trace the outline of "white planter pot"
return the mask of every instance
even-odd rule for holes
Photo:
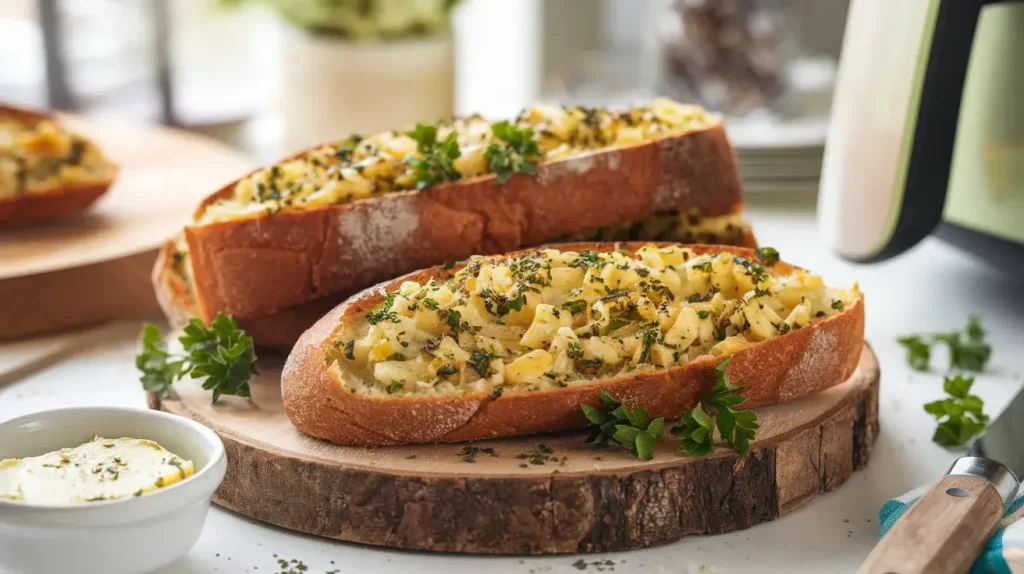
[[[315,36],[288,26],[282,37],[281,79],[278,103],[279,114],[283,122],[285,152],[290,153],[323,142],[343,139],[354,133],[366,134],[404,127],[419,121],[433,121],[452,115],[454,82],[453,48],[450,36],[417,40],[356,44],[332,38]]]

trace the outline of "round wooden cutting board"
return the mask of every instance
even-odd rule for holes
[[[246,516],[289,529],[363,544],[453,552],[521,555],[616,551],[672,542],[688,535],[724,533],[772,520],[823,492],[831,491],[866,465],[877,434],[879,365],[867,344],[857,370],[846,382],[816,395],[757,410],[761,427],[751,452],[745,456],[723,449],[708,457],[682,457],[672,436],[662,437],[652,461],[642,462],[620,449],[586,447],[583,431],[455,444],[441,444],[375,448],[341,447],[302,435],[290,423],[282,409],[279,378],[281,362],[262,364],[260,377],[252,383],[253,402],[228,396],[212,407],[209,394],[193,379],[176,384],[176,398],[159,400],[151,397],[151,407],[196,419],[214,430],[223,438],[228,454],[228,474],[213,498],[216,503]],[[467,455],[466,446],[490,450]]]
[[[68,128],[95,140],[121,169],[112,188],[86,212],[66,219],[22,228],[0,229],[0,340],[119,318],[159,314],[159,309],[148,278],[159,246],[187,223],[200,199],[251,169],[251,161],[228,146],[202,136],[166,128],[107,119],[60,116]]]

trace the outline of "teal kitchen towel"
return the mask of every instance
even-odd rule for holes
[[[971,570],[971,574],[1024,574],[1024,494],[1018,496],[1005,513],[997,529]],[[930,486],[926,486],[907,493],[897,498],[889,500],[879,509],[879,517],[881,525],[880,539],[898,519]]]

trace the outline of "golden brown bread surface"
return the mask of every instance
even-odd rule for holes
[[[23,226],[63,218],[85,210],[108,190],[116,175],[116,169],[111,166],[111,175],[100,180],[93,178],[81,181],[60,181],[13,195],[0,194],[0,226]],[[48,121],[58,121],[51,115],[41,111],[0,105],[0,122],[14,122],[30,126]],[[75,135],[76,140],[87,141]],[[4,153],[0,148],[0,156]]]
[[[626,404],[646,408],[652,417],[679,418],[694,407],[701,395],[714,385],[714,368],[727,357],[704,355],[684,365],[662,370],[647,370],[589,384],[527,393],[507,393],[497,397],[484,393],[440,397],[422,396],[368,396],[344,390],[339,381],[341,375],[337,365],[329,366],[327,351],[333,347],[331,337],[344,317],[357,317],[383,301],[386,292],[409,280],[421,282],[434,278],[444,281],[462,266],[447,271],[440,266],[413,273],[364,291],[337,307],[304,333],[289,356],[282,377],[282,394],[285,411],[294,425],[304,433],[342,445],[381,445],[429,442],[453,442],[548,432],[585,426],[579,404],[598,404],[600,390],[604,388]],[[748,399],[743,405],[744,409],[780,403],[829,388],[846,380],[856,367],[863,345],[864,321],[863,299],[837,314],[736,352],[726,371],[729,379]],[[647,243],[585,243],[561,245],[561,249],[607,251],[618,248],[634,251]],[[756,257],[752,250],[725,246],[689,246],[697,253],[729,252],[748,258]],[[779,271],[794,268],[780,262]]]
[[[411,271],[469,255],[501,253],[667,212],[696,213],[706,217],[738,214],[742,208],[742,194],[734,154],[721,124],[701,130],[637,145],[539,165],[536,177],[517,175],[501,186],[492,175],[438,186],[425,191],[400,192],[346,204],[278,213],[272,216],[189,225],[184,229],[194,282],[190,297],[175,296],[166,258],[155,267],[154,282],[168,317],[185,312],[209,322],[219,313],[231,314],[252,334],[258,346],[290,346],[309,322],[360,289]],[[197,217],[206,205],[232,194],[234,181],[206,199],[197,211]],[[753,247],[754,238],[747,230],[736,243]]]

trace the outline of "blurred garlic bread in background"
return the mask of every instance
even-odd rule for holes
[[[94,143],[79,135],[66,130],[57,119],[43,112],[14,108],[0,105],[0,226],[26,225],[61,218],[83,211],[108,190],[116,175],[117,168]]]

